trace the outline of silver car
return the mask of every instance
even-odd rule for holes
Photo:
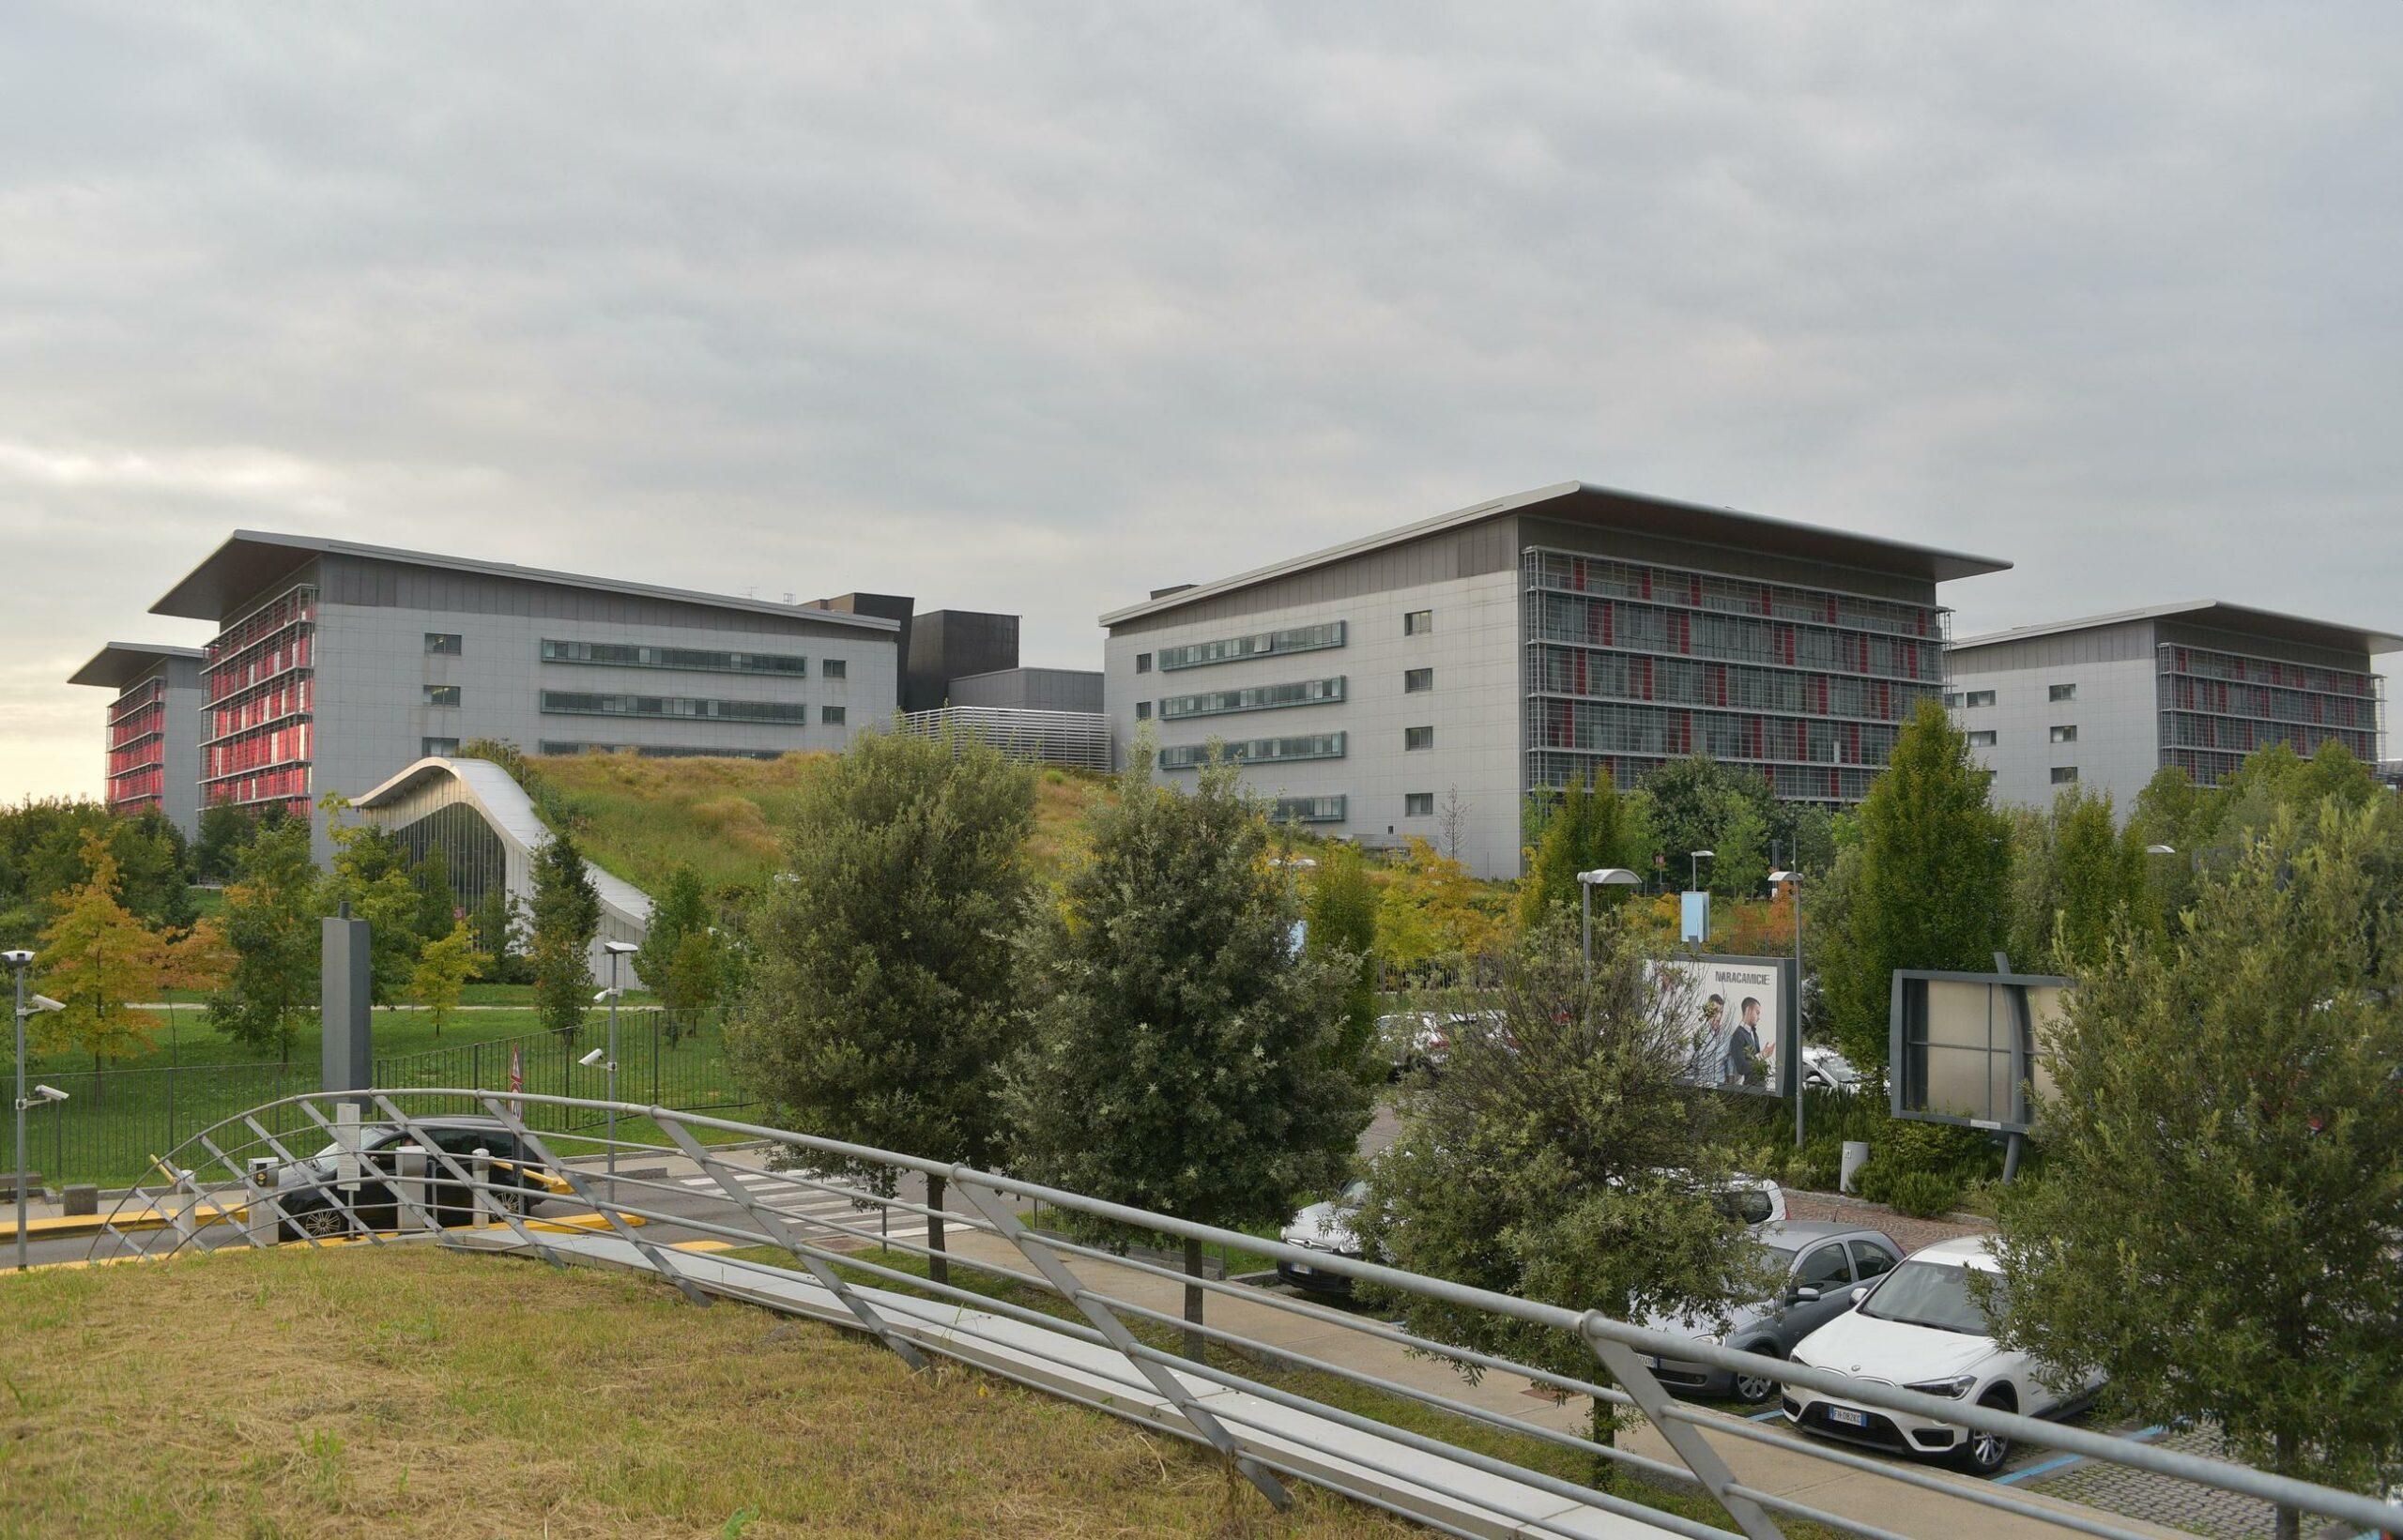
[[[1900,1247],[1885,1233],[1828,1221],[1779,1221],[1755,1227],[1753,1235],[1783,1266],[1786,1283],[1777,1296],[1734,1308],[1729,1331],[1718,1332],[1715,1321],[1664,1317],[1645,1322],[1654,1329],[1766,1356],[1787,1357],[1803,1338],[1854,1306],[1852,1288],[1890,1273],[1900,1262]],[[1763,1403],[1776,1394],[1779,1381],[1767,1375],[1742,1375],[1697,1363],[1648,1358],[1645,1362],[1664,1385],[1679,1393]]]

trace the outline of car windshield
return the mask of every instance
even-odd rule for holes
[[[1748,1226],[1764,1223],[1773,1216],[1774,1207],[1768,1193],[1758,1188],[1738,1187],[1721,1189],[1713,1198],[1723,1212]]]
[[[1991,1330],[1987,1318],[1970,1295],[1966,1267],[1914,1259],[1894,1270],[1860,1308],[1860,1315],[1971,1335],[1988,1335]]]

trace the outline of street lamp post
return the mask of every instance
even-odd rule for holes
[[[28,999],[24,977],[36,955],[28,950],[9,950],[0,956],[13,973],[15,1077],[14,1116],[15,1151],[15,1212],[16,1223],[15,1267],[22,1272],[27,1268],[27,1135],[26,1113],[33,1103],[26,1091],[26,1021],[29,1014],[64,1009],[60,1002],[37,995]],[[50,1102],[65,1100],[65,1094],[42,1086],[39,1099]]]
[[[1715,859],[1715,850],[1704,849],[1690,852],[1690,890],[1699,890],[1698,868],[1700,859]]]
[[[1771,884],[1789,884],[1794,908],[1795,944],[1795,997],[1792,1007],[1795,1014],[1795,1028],[1790,1069],[1795,1080],[1795,1147],[1801,1150],[1805,1137],[1805,1082],[1800,1027],[1805,987],[1803,970],[1803,929],[1800,873],[1790,870],[1781,870],[1768,874]]]
[[[1585,979],[1590,982],[1591,948],[1592,893],[1596,885],[1638,886],[1644,880],[1636,872],[1623,868],[1599,868],[1576,874],[1581,892],[1582,921],[1581,927],[1581,947]]]
[[[607,1076],[609,1107],[606,1116],[606,1172],[614,1183],[618,1164],[618,1147],[615,1136],[617,1118],[616,1104],[619,1099],[619,1001],[623,992],[620,983],[620,966],[621,958],[639,950],[633,944],[616,939],[603,943],[610,963],[610,983],[604,992],[608,1003]]]

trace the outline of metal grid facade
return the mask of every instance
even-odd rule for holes
[[[224,627],[205,648],[201,674],[207,726],[201,747],[201,804],[282,805],[299,817],[310,816],[317,588],[305,584],[283,590]]]
[[[1104,713],[1051,711],[1004,708],[949,707],[931,710],[905,713],[898,718],[902,731],[934,738],[954,730],[994,747],[1007,758],[1108,773],[1113,767],[1110,718]]]
[[[1629,788],[1659,764],[1697,751],[1755,770],[1784,799],[1832,803],[1857,802],[1890,754],[1901,723],[1943,691],[1947,612],[1940,607],[1530,546],[1522,556],[1527,786],[1556,787],[1598,770]]]
[[[108,711],[106,764],[106,802],[112,812],[132,814],[161,806],[164,798],[167,717],[166,682],[163,670],[135,683],[115,697]]]
[[[2366,763],[2377,764],[2383,738],[2383,679],[2375,673],[2301,663],[2165,642],[2156,648],[2162,764],[2180,767],[2198,785],[2216,785],[2232,773],[2252,750],[2283,741],[2305,756],[2334,741]]]

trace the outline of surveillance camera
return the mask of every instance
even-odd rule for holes
[[[578,1062],[583,1066],[589,1067],[597,1065],[604,1058],[605,1050],[601,1048],[596,1048],[581,1058]]]
[[[27,997],[26,1004],[30,1011],[39,1013],[63,1012],[68,1008],[63,1002],[43,995],[37,994]]]
[[[34,960],[35,954],[32,951],[18,949],[12,949],[0,953],[0,962],[12,968],[21,968],[30,966]]]
[[[612,999],[614,991],[605,988],[596,993],[592,998],[592,1003],[600,1004],[608,1002]]]
[[[68,1093],[47,1085],[37,1085],[34,1089],[37,1096],[42,1100],[54,1103],[63,1102],[69,1099]]]

